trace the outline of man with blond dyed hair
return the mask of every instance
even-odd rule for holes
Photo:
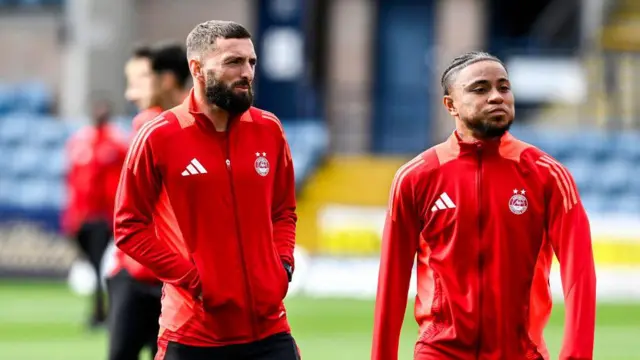
[[[122,173],[116,203],[115,228],[116,246],[153,272],[164,283],[157,360],[241,359],[252,360],[299,360],[299,352],[291,333],[283,303],[294,268],[293,250],[295,245],[296,209],[293,164],[282,126],[274,114],[254,107],[252,86],[257,58],[249,32],[237,23],[225,21],[208,21],[196,26],[187,38],[187,56],[194,85],[184,103],[167,111],[142,126],[131,146]]]

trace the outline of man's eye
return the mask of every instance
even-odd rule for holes
[[[471,92],[477,93],[481,93],[485,92],[485,89],[483,88],[476,88],[471,90],[473,91]]]
[[[510,87],[508,86],[503,86],[499,89],[502,91],[506,92],[510,90]]]

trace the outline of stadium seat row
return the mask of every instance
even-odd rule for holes
[[[29,208],[49,207],[60,208],[65,197],[64,190],[64,176],[67,166],[64,150],[64,144],[71,134],[80,126],[76,123],[65,122],[55,118],[45,119],[24,115],[13,118],[5,117],[0,120],[0,164],[0,206],[15,206]],[[322,158],[328,146],[328,132],[320,121],[299,119],[295,121],[285,122],[284,126],[291,148],[295,169],[296,182],[299,184],[307,177]],[[117,121],[127,131],[129,119]]]
[[[12,112],[23,112],[35,114],[45,114],[49,112],[53,105],[53,93],[46,85],[40,82],[26,82],[16,84],[0,83],[0,115]]]

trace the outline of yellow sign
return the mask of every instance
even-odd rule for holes
[[[318,216],[319,245],[318,251],[323,254],[345,256],[378,256],[380,252],[381,237],[386,213],[384,207],[371,207],[336,205],[329,205],[320,209]]]

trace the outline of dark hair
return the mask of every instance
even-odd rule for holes
[[[444,95],[449,95],[449,90],[453,77],[461,70],[474,63],[482,61],[494,61],[499,63],[506,69],[506,67],[500,59],[486,52],[476,51],[472,51],[461,55],[452,60],[450,64],[443,73],[441,79],[441,85],[443,89]]]
[[[147,45],[139,45],[134,48],[134,49],[131,56],[133,58],[138,58],[151,59],[153,50]]]
[[[230,21],[215,20],[211,20],[199,24],[190,32],[186,40],[186,44],[187,58],[190,59],[194,57],[199,56],[206,51],[213,50],[217,39],[219,38],[228,39],[251,39],[251,34],[247,29],[238,23]]]
[[[190,71],[188,62],[184,48],[181,45],[173,43],[169,43],[165,44],[159,44],[152,49],[151,64],[152,72],[160,74],[158,73],[168,72],[174,75],[179,86],[183,88],[185,87],[190,76]]]

